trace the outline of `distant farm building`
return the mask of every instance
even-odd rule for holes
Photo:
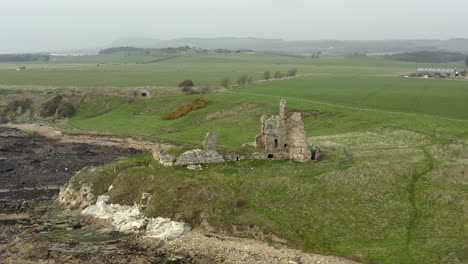
[[[425,75],[432,74],[439,75],[439,76],[443,75],[446,77],[458,78],[462,76],[466,76],[467,69],[447,68],[419,68],[418,67],[417,72],[427,74]]]

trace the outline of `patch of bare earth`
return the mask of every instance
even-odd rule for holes
[[[63,143],[80,143],[94,145],[111,147],[130,148],[146,151],[152,151],[156,144],[128,137],[119,137],[110,135],[94,134],[68,134],[63,130],[56,127],[41,124],[23,123],[7,123],[0,126],[35,132],[42,136],[56,139]],[[174,147],[173,145],[164,143],[164,144],[158,143],[157,148],[169,148]]]
[[[238,114],[239,112],[246,111],[264,106],[262,104],[254,103],[243,103],[239,105],[237,105],[229,109],[219,111],[206,115],[202,120],[202,122],[206,122],[221,118],[232,115]]]
[[[163,247],[165,250],[179,254],[212,259],[221,263],[243,264],[256,263],[266,263],[277,264],[275,263],[304,264],[314,263],[321,264],[356,264],[357,262],[335,256],[330,256],[307,253],[301,251],[280,246],[272,246],[260,241],[249,239],[218,235],[207,234],[196,229],[186,235],[174,241],[165,243]]]

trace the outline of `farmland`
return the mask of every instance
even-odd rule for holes
[[[423,64],[389,61],[379,58],[354,57],[344,58],[325,58],[315,59],[308,57],[294,57],[264,54],[195,54],[180,56],[154,63],[136,64],[166,58],[174,56],[154,56],[110,55],[87,56],[68,58],[57,58],[48,63],[0,64],[0,83],[4,85],[27,85],[92,87],[101,86],[129,87],[142,86],[175,86],[184,79],[192,79],[196,85],[219,85],[222,78],[229,77],[233,85],[239,76],[245,74],[252,76],[254,80],[261,79],[265,70],[273,72],[279,71],[286,73],[290,68],[295,67],[299,69],[300,73],[345,75],[370,75],[405,74],[414,70],[419,66],[428,66]],[[26,66],[28,70],[16,72],[18,66]],[[463,63],[457,63],[449,66],[461,67]]]
[[[134,56],[113,54],[57,59],[48,63],[0,64],[0,105],[6,105],[6,98],[29,97],[40,102],[59,94],[78,97],[76,111],[66,120],[47,120],[71,133],[90,133],[135,136],[154,142],[173,142],[189,147],[200,147],[206,132],[216,132],[222,149],[239,149],[243,143],[251,142],[260,129],[260,117],[264,114],[276,114],[280,98],[287,99],[290,110],[302,112],[310,145],[322,148],[326,158],[322,162],[302,164],[288,161],[248,161],[204,166],[202,171],[188,171],[184,166],[169,168],[157,164],[149,154],[103,166],[100,170],[85,170],[78,176],[81,181],[96,183],[95,195],[109,194],[114,202],[130,205],[139,201],[142,192],[159,194],[144,211],[150,216],[179,217],[195,226],[205,220],[212,226],[240,236],[249,236],[245,230],[253,226],[256,232],[281,237],[290,246],[311,252],[346,256],[357,260],[378,263],[462,263],[467,261],[466,246],[466,210],[468,142],[468,82],[464,80],[442,80],[402,77],[423,64],[392,61],[371,57],[317,58],[262,54],[188,54],[170,58],[162,55]],[[228,76],[232,86],[238,77],[245,74],[261,81],[265,70],[286,72],[296,67],[303,76],[286,80],[273,80],[244,87],[227,89],[219,87],[222,79]],[[206,98],[208,105],[174,120],[162,120],[162,116],[200,97]],[[198,87],[209,86],[217,88],[201,94],[185,94],[176,85],[186,79],[192,79]],[[213,188],[217,198],[209,201],[199,196],[200,189],[207,187]],[[145,88],[152,92],[152,98],[140,98],[127,91]],[[20,118],[26,122],[39,121],[31,114]],[[462,62],[457,62],[443,67],[462,67]],[[25,65],[28,70],[16,71],[16,67]]]

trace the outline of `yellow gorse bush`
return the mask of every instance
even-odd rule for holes
[[[162,116],[162,119],[167,120],[173,120],[178,119],[184,116],[190,112],[195,110],[204,108],[208,105],[208,101],[205,98],[202,97],[198,98],[192,102],[183,105],[177,109],[166,114]]]

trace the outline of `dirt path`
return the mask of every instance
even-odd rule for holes
[[[26,131],[32,131],[49,138],[54,138],[63,143],[81,143],[95,145],[112,147],[131,148],[146,151],[152,151],[156,145],[160,148],[170,148],[174,146],[166,143],[162,144],[157,144],[150,142],[135,139],[128,137],[123,137],[95,134],[67,134],[65,130],[55,127],[41,124],[23,123],[9,123],[0,125],[0,127],[14,128]]]
[[[411,180],[408,189],[409,194],[408,199],[411,205],[411,215],[409,223],[408,223],[406,239],[406,250],[409,257],[413,259],[413,256],[411,252],[411,244],[414,238],[414,231],[416,228],[417,224],[421,217],[421,211],[417,204],[416,197],[416,192],[418,181],[427,174],[431,172],[434,168],[434,160],[432,156],[429,152],[425,147],[421,147],[421,149],[424,153],[428,167],[423,170],[423,171],[411,176]]]
[[[281,264],[310,264],[314,263],[329,264],[355,264],[360,263],[350,260],[334,256],[330,256],[307,253],[298,250],[277,246],[274,247],[263,242],[250,239],[232,237],[228,236],[206,234],[199,230],[193,230],[188,234],[174,241],[166,243],[163,248],[172,252],[178,252],[188,254],[193,257],[201,257],[215,260],[221,263],[240,264],[260,263]]]

